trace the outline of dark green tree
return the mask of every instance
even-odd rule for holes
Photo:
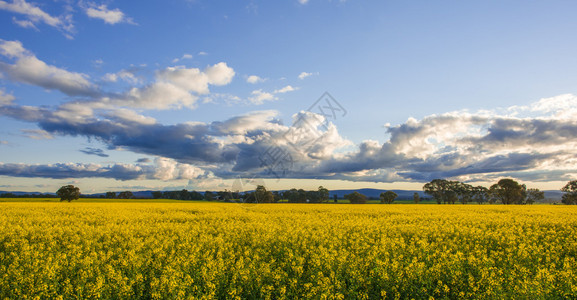
[[[299,194],[297,189],[293,188],[289,190],[283,192],[283,198],[288,200],[287,201],[290,203],[296,203],[298,202]]]
[[[348,201],[352,204],[365,204],[367,200],[366,196],[356,191],[355,192],[345,195],[345,199],[350,200]]]
[[[490,187],[490,193],[492,197],[506,205],[511,204],[523,204],[526,196],[526,186],[518,183],[518,182],[512,179],[502,179],[497,183]]]
[[[415,204],[418,204],[420,201],[420,197],[418,193],[416,191],[413,195],[413,200]]]
[[[258,185],[254,193],[255,193],[256,202],[261,203],[273,203],[274,201],[274,196],[272,192],[268,191],[267,190],[263,185]]]
[[[324,186],[319,186],[318,191],[319,202],[323,203],[328,202],[329,198],[329,190],[323,187]]]
[[[152,191],[152,198],[155,199],[159,199],[163,197],[163,193],[160,191]]]
[[[565,193],[562,197],[562,203],[569,205],[573,205],[577,204],[577,180],[572,180],[574,181],[570,181],[560,190]]]
[[[214,201],[215,199],[215,194],[210,191],[205,191],[204,196],[204,200],[209,201]]]
[[[75,185],[68,185],[66,186],[62,186],[56,193],[59,198],[60,196],[60,201],[66,201],[70,202],[73,200],[78,200],[80,196],[80,192],[79,188],[74,186]]]
[[[451,190],[450,188],[451,182],[444,179],[435,179],[430,182],[424,185],[423,189],[426,194],[431,195],[438,204],[450,202],[450,194]]]
[[[114,192],[106,192],[105,194],[105,198],[109,199],[113,199],[116,198],[116,193]]]
[[[479,203],[477,204],[481,204],[488,201],[489,197],[489,191],[490,190],[485,187],[482,186],[472,187],[472,201]]]
[[[381,204],[392,204],[394,201],[398,196],[395,192],[391,191],[386,191],[388,192],[383,192],[380,194]]]
[[[121,199],[130,199],[134,197],[133,193],[130,191],[123,191],[118,194],[118,198]]]

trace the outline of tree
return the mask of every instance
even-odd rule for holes
[[[301,189],[300,189],[296,192],[298,193],[297,202],[300,203],[305,203],[307,199],[307,192],[305,190]]]
[[[329,198],[329,190],[323,187],[324,186],[319,186],[318,191],[319,202],[323,203],[328,202]]]
[[[416,191],[413,195],[413,199],[415,204],[418,204],[420,201],[420,197],[418,193]]]
[[[297,203],[298,201],[298,190],[294,188],[291,189],[283,192],[283,198],[287,199],[289,203]]]
[[[334,203],[338,203],[338,195],[336,194],[333,195]]]
[[[134,197],[133,193],[130,191],[123,191],[118,194],[118,198],[121,199],[130,199]]]
[[[451,187],[450,187],[456,194],[459,200],[462,204],[467,204],[465,203],[470,202],[473,195],[473,186],[472,186],[468,184],[456,181],[452,181],[451,183]]]
[[[152,198],[157,199],[158,199],[162,198],[163,194],[161,191],[152,191]]]
[[[319,193],[318,191],[307,191],[306,194],[306,198],[307,202],[314,203],[318,203],[320,202],[320,198]]]
[[[569,205],[573,205],[577,204],[577,180],[573,180],[575,181],[570,181],[560,190],[564,192],[566,193],[562,196],[562,203]]]
[[[487,201],[489,197],[489,189],[488,189],[485,187],[482,186],[472,187],[472,200],[478,203],[479,204],[481,204]]]
[[[490,187],[490,192],[491,196],[500,201],[504,204],[523,204],[526,196],[526,186],[520,184],[516,181],[512,179],[502,179],[498,182]]]
[[[438,204],[445,203],[449,202],[451,197],[450,193],[450,181],[443,179],[435,179],[430,182],[424,185],[423,189],[426,194],[431,195]]]
[[[360,193],[355,191],[353,193],[345,195],[345,198],[348,199],[351,204],[362,204],[366,203],[366,196]]]
[[[205,191],[204,195],[204,199],[207,201],[213,201],[215,200],[215,196],[212,192],[208,191]]]
[[[274,201],[274,196],[272,192],[268,191],[267,190],[263,185],[258,185],[254,193],[255,198],[256,202],[263,203],[273,203]]]
[[[545,199],[544,192],[539,190],[540,189],[532,188],[531,189],[527,189],[526,195],[525,204],[532,204],[536,202],[541,201]]]
[[[105,194],[105,198],[109,199],[113,199],[116,198],[116,193],[114,192],[106,192]]]
[[[387,191],[380,194],[381,204],[392,204],[395,198],[399,197],[398,196],[395,192],[391,191]]]
[[[280,192],[278,191],[274,191],[273,194],[274,198],[274,202],[277,203],[281,201],[282,200],[282,196]]]
[[[191,191],[190,194],[190,199],[193,200],[202,200],[204,199],[204,195],[202,193],[195,191]],[[234,199],[238,199],[239,197],[237,192],[237,197]]]
[[[66,185],[68,186],[63,186],[56,192],[57,196],[62,200],[59,201],[66,201],[70,202],[73,200],[78,200],[80,196],[80,192],[79,188],[72,185]]]

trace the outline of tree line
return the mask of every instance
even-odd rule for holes
[[[544,192],[534,188],[527,188],[525,184],[521,184],[513,179],[505,178],[500,180],[489,188],[481,186],[474,186],[462,182],[443,179],[435,179],[423,185],[423,191],[439,204],[472,203],[501,203],[506,205],[513,204],[531,204],[545,199]],[[180,191],[153,191],[152,196],[156,199],[223,201],[227,202],[238,201],[250,203],[276,203],[285,200],[290,203],[325,203],[329,202],[330,191],[322,186],[315,190],[308,191],[294,188],[284,191],[268,191],[264,186],[260,185],[253,191],[242,192],[225,190],[218,192],[207,191],[203,193],[184,189]],[[570,181],[560,190],[564,192],[562,198],[562,204],[577,205],[577,180]],[[55,195],[63,201],[70,201],[78,199],[81,195],[79,188],[72,185],[61,186]],[[367,197],[356,191],[344,196],[351,204],[362,204],[367,202]],[[107,192],[104,196],[105,198],[128,199],[134,198],[134,194],[128,190],[123,192]],[[381,204],[392,204],[398,195],[392,191],[387,191],[380,194]],[[0,194],[0,198],[39,197],[55,197],[52,195],[16,195],[12,193]],[[414,193],[413,198],[414,203],[420,203],[419,193]],[[335,193],[333,202],[337,203],[337,197]]]
[[[534,188],[527,189],[526,184],[521,184],[512,179],[505,178],[500,180],[489,188],[481,186],[473,186],[469,184],[457,181],[451,181],[443,179],[435,179],[423,186],[424,192],[429,195],[439,204],[443,203],[448,204],[476,202],[480,204],[488,202],[492,204],[499,202],[506,205],[513,204],[531,204],[545,199],[544,192]]]

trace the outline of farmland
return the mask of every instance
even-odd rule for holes
[[[235,298],[272,299],[295,298],[359,299],[391,298],[475,298],[479,299],[522,298],[577,298],[577,211],[571,206],[540,205],[536,206],[442,205],[396,205],[262,204],[247,206],[231,203],[120,203],[3,202],[0,208],[0,298],[28,299],[65,298],[166,298],[170,299],[201,298]]]

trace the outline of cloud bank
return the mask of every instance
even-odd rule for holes
[[[522,180],[541,181],[565,181],[577,175],[577,155],[574,150],[577,145],[577,96],[569,94],[543,99],[529,105],[474,112],[462,111],[426,116],[419,120],[412,118],[401,124],[387,126],[383,132],[387,139],[383,142],[368,140],[354,143],[341,136],[336,126],[326,120],[325,116],[306,111],[297,112],[286,125],[275,111],[257,111],[219,121],[164,124],[145,114],[149,110],[195,108],[201,97],[210,97],[212,87],[229,85],[237,72],[224,62],[208,65],[204,69],[175,66],[158,69],[149,83],[141,83],[130,71],[121,71],[105,76],[110,82],[121,81],[130,87],[119,91],[105,91],[86,74],[71,71],[43,62],[18,41],[0,40],[0,73],[9,80],[63,93],[68,100],[57,106],[20,106],[12,94],[0,89],[0,115],[35,124],[39,129],[23,131],[26,136],[38,139],[62,136],[79,136],[100,141],[110,150],[120,149],[157,158],[155,163],[117,164],[108,165],[63,163],[41,165],[19,164],[1,164],[0,174],[11,176],[62,178],[99,177],[123,180],[142,178],[154,178],[163,180],[190,179],[199,177],[229,178],[254,175],[264,177],[310,178],[381,182],[407,181],[424,182],[436,178],[449,178],[464,181],[481,181],[504,176],[514,176]],[[255,104],[277,100],[277,95],[298,90],[295,86],[287,85],[270,92],[255,89],[248,100]],[[79,150],[86,154],[107,157],[102,150],[93,148]]]

